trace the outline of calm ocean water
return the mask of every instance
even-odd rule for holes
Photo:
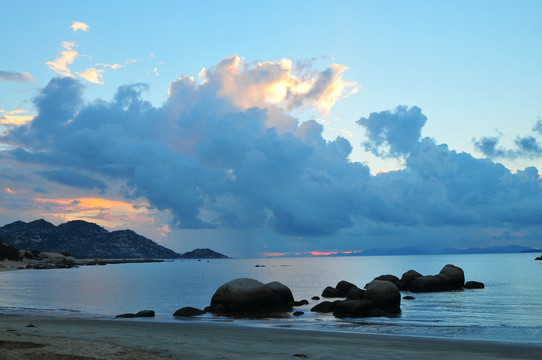
[[[488,255],[388,256],[360,257],[280,258],[261,259],[189,260],[160,263],[90,266],[71,269],[14,271],[0,273],[0,313],[45,313],[57,316],[111,317],[117,314],[148,309],[154,309],[158,317],[150,321],[229,321],[241,325],[287,327],[303,329],[466,339],[493,340],[517,342],[542,343],[542,262],[533,260],[539,254],[492,254]],[[339,280],[347,280],[361,287],[378,275],[391,274],[399,277],[406,271],[413,269],[425,275],[436,274],[445,264],[453,264],[464,269],[466,280],[483,281],[486,289],[424,294],[414,294],[415,300],[401,302],[402,314],[395,318],[368,318],[345,320],[336,319],[331,315],[314,314],[309,311],[317,302],[309,299],[321,293],[326,286],[335,286]],[[279,281],[290,287],[296,300],[307,299],[311,304],[297,309],[305,312],[303,316],[264,320],[234,320],[208,315],[190,320],[175,320],[171,314],[183,306],[202,308],[208,305],[215,290],[224,283],[238,277],[251,277],[263,282]]]

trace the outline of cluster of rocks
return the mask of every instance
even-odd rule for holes
[[[80,266],[101,265],[112,264],[131,263],[154,262],[161,262],[165,260],[149,259],[81,259],[77,259],[71,256],[53,252],[38,252],[26,250],[18,250],[17,269],[43,269],[66,268],[71,268]]]
[[[456,266],[450,264],[443,267],[439,274],[425,276],[413,270],[406,271],[400,279],[393,275],[382,275],[370,282],[362,289],[347,281],[342,280],[334,287],[329,286],[324,289],[321,296],[325,298],[343,298],[333,301],[325,300],[312,307],[310,311],[320,313],[331,313],[335,316],[341,318],[347,317],[351,318],[362,317],[397,316],[401,311],[401,291],[406,291],[420,293],[424,292],[447,291],[463,289],[477,289],[485,287],[483,283],[472,281],[465,283],[464,271]],[[207,313],[236,317],[270,317],[289,312],[295,307],[310,304],[307,300],[295,301],[291,290],[285,285],[276,281],[265,284],[253,279],[245,278],[239,278],[224,284],[218,288],[212,297],[210,305],[202,310],[191,307],[185,307],[176,311],[172,316],[179,317],[188,317],[201,315]],[[303,311],[294,311],[293,316],[303,315]],[[411,296],[406,296],[402,299],[416,299]],[[311,300],[320,300],[319,296],[314,296]]]

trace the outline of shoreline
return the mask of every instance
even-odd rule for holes
[[[42,316],[0,315],[0,359],[48,359],[81,360],[106,358],[119,360],[145,358],[150,359],[239,359],[243,358],[276,359],[306,358],[313,359],[350,359],[354,357],[417,359],[424,358],[455,359],[538,359],[542,350],[542,344],[502,343],[491,341],[450,340],[446,339],[385,335],[356,334],[352,333],[281,328],[239,326],[226,323],[212,323],[192,321],[164,322],[115,319],[99,319],[61,318]]]

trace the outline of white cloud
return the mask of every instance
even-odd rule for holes
[[[77,75],[86,80],[93,83],[98,84],[104,84],[103,79],[103,75],[105,71],[105,70],[102,69],[91,68],[87,69],[82,72],[78,72]]]
[[[75,42],[62,41],[62,46],[64,50],[61,53],[59,57],[52,61],[46,63],[50,69],[59,74],[63,76],[70,77],[74,77],[69,68],[68,65],[71,65],[78,56],[78,52],[73,48],[77,46]]]
[[[84,32],[88,31],[90,27],[86,23],[80,22],[73,22],[71,26],[69,27],[75,32],[80,31],[84,31]]]

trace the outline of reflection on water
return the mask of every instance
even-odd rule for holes
[[[296,300],[307,299],[310,304],[295,309],[306,313],[302,316],[262,321],[250,320],[235,320],[207,315],[192,321],[232,321],[237,324],[256,326],[274,326],[310,329],[403,335],[542,342],[542,264],[533,260],[533,254],[502,254],[496,255],[460,255],[296,258],[195,260],[142,264],[130,264],[82,267],[77,269],[33,270],[0,273],[0,307],[4,312],[16,309],[27,311],[47,311],[58,315],[97,316],[111,317],[116,314],[147,309],[154,309],[158,317],[151,321],[176,321],[171,314],[183,306],[202,308],[208,305],[215,290],[222,284],[235,278],[250,277],[262,282],[279,281],[290,287]],[[402,302],[400,317],[388,318],[339,320],[328,314],[312,314],[309,309],[317,303],[310,298],[319,295],[326,286],[334,286],[343,279],[362,287],[378,275],[391,274],[398,276],[412,268],[423,274],[437,274],[444,265],[451,263],[464,269],[466,280],[484,281],[486,289],[423,294],[414,294],[415,300]]]

